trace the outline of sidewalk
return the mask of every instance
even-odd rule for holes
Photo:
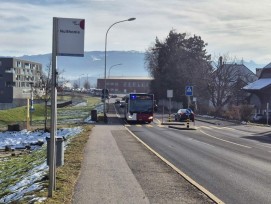
[[[127,164],[120,151],[111,133],[113,131],[123,130],[124,126],[118,125],[111,126],[109,125],[98,125],[94,127],[89,140],[86,146],[85,152],[85,156],[79,179],[75,191],[73,203],[83,204],[96,203],[150,203]]]
[[[75,188],[73,199],[73,204],[106,203],[115,203],[117,204],[128,203],[136,204],[147,203],[215,203],[195,187],[188,182],[149,150],[127,131],[124,126],[120,124],[119,120],[109,115],[109,124],[97,124],[93,129],[85,149],[85,153],[80,175]]]

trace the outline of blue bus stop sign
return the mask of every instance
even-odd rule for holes
[[[193,86],[186,86],[185,89],[185,95],[188,96],[193,96]]]

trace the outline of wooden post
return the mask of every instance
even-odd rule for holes
[[[30,108],[29,103],[29,99],[27,99],[27,108],[25,109],[27,109],[26,113],[27,111],[26,118],[26,129],[29,130],[30,130],[29,117],[30,113],[29,115]]]

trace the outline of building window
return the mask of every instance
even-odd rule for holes
[[[22,65],[21,61],[17,61],[16,66],[20,68],[22,67]]]
[[[6,84],[6,87],[12,87],[16,85],[15,82],[11,82],[10,81],[6,82],[5,86]]]
[[[24,68],[25,68],[29,69],[30,67],[30,63],[25,63]]]

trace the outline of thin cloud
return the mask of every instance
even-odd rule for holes
[[[224,1],[210,0],[172,0],[168,1],[160,0],[51,0],[11,0],[1,2],[0,11],[0,37],[1,48],[0,55],[7,55],[17,53],[17,55],[51,53],[52,29],[52,17],[82,18],[86,20],[85,37],[85,51],[100,50],[104,50],[105,34],[110,25],[117,21],[127,19],[131,17],[136,17],[135,21],[122,23],[112,27],[108,35],[108,49],[113,50],[133,50],[144,51],[154,42],[156,37],[162,40],[166,38],[171,28],[181,33],[185,32],[201,36],[204,41],[208,44],[207,51],[210,53],[230,53],[235,56],[241,56],[246,60],[254,60],[260,63],[268,63],[271,59],[271,49],[267,44],[271,27],[269,12],[271,8],[271,3],[267,0],[261,0],[261,3],[255,1],[235,0]]]

